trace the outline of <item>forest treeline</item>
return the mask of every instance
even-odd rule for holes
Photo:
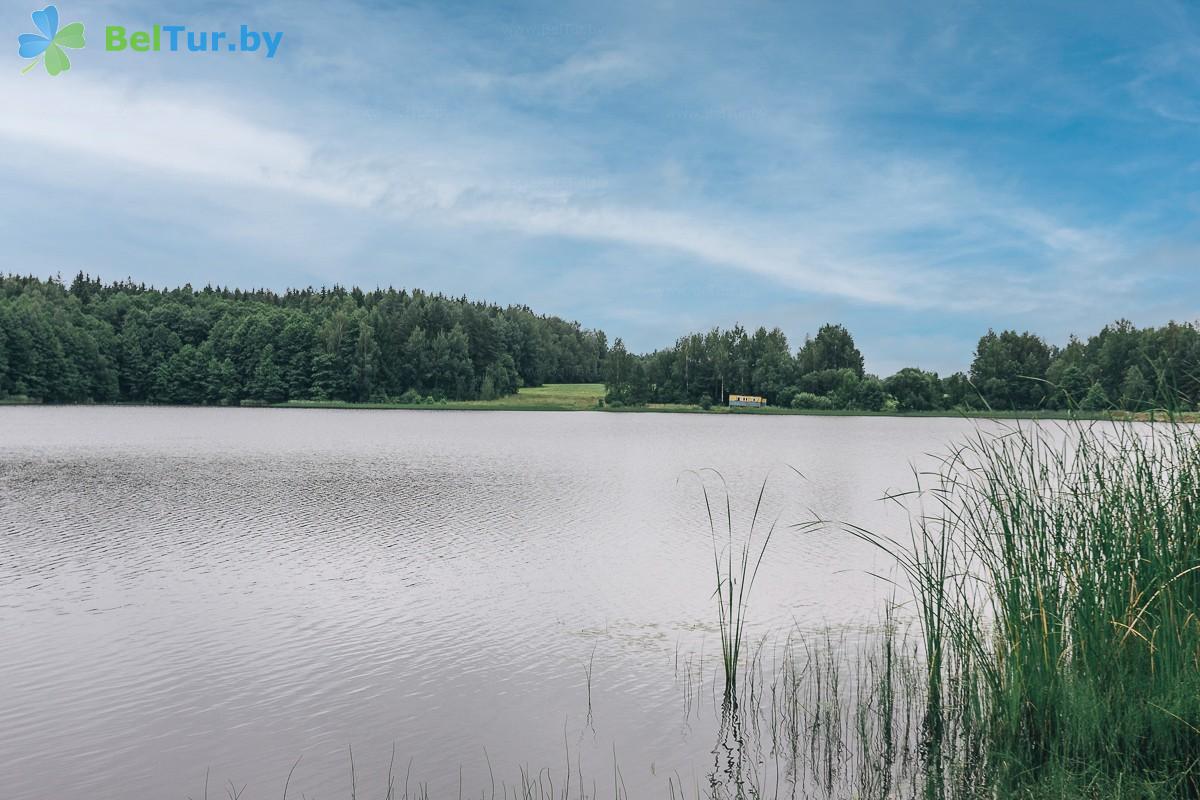
[[[127,282],[109,283],[79,273],[71,283],[18,276],[0,277],[0,397],[24,397],[51,402],[152,402],[190,404],[276,403],[291,400],[398,401],[492,399],[547,382],[599,382],[608,346],[603,334],[555,317],[539,316],[526,307],[506,307],[414,291],[345,289],[297,290],[280,293],[213,288],[160,290]]]
[[[641,356],[628,353],[621,339],[615,340],[604,369],[609,404],[679,403],[706,406],[723,403],[730,393],[762,395],[774,406],[809,409],[928,411],[939,410],[1143,410],[1155,406],[1194,411],[1200,401],[1200,332],[1194,324],[1170,323],[1162,327],[1141,329],[1120,320],[1084,341],[1073,337],[1065,347],[1051,346],[1034,333],[988,331],[979,341],[969,371],[945,376],[910,366],[884,379],[865,372],[863,358],[849,331],[839,325],[825,325],[793,354],[782,330],[760,328],[751,333],[740,327],[681,337],[672,347]]]
[[[794,352],[782,330],[716,329],[682,337],[671,347],[640,356],[628,352],[620,338],[609,348],[605,333],[519,306],[505,307],[411,290],[305,289],[282,293],[206,288],[155,289],[130,282],[109,283],[79,273],[70,284],[55,278],[0,277],[0,398],[27,398],[49,402],[152,402],[190,404],[278,403],[290,400],[397,401],[496,399],[542,383],[604,382],[609,405],[658,403],[709,406],[723,404],[730,393],[763,395],[774,406],[807,409],[930,411],[938,410],[1141,409],[1164,405],[1194,411],[1200,404],[1200,332],[1195,325],[1174,323],[1144,330],[1120,320],[1087,339],[1054,347],[1033,333],[988,331],[979,341],[969,370],[944,377],[912,366],[883,379],[868,373],[850,331],[839,325],[824,325]]]

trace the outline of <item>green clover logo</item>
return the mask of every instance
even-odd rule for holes
[[[84,26],[79,22],[70,24],[59,31],[58,27],[59,19],[57,8],[52,4],[42,10],[33,12],[32,20],[42,34],[23,34],[18,37],[19,45],[19,55],[23,58],[31,58],[35,60],[21,71],[22,76],[27,73],[44,57],[45,70],[53,77],[70,68],[70,61],[62,48],[79,49],[85,47]]]

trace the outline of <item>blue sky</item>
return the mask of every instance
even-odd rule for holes
[[[967,367],[977,337],[989,327],[1031,329],[1058,343],[1124,316],[1143,326],[1200,317],[1200,6],[1182,3],[932,3],[632,2],[628,3],[130,2],[61,0],[62,22],[84,21],[90,41],[65,75],[20,74],[16,36],[33,30],[28,7],[8,2],[0,26],[12,47],[9,69],[0,74],[0,235],[10,253],[4,271],[98,275],[164,284],[411,286],[532,307],[602,328],[640,351],[668,345],[681,333],[731,324],[781,326],[796,345],[827,320],[845,323],[856,336],[872,371],[885,374],[910,363],[945,372]],[[147,28],[156,23],[235,32],[241,24],[285,33],[277,55],[104,52],[103,27]]]

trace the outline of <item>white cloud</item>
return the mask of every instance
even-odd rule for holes
[[[601,89],[610,89],[630,83],[649,74],[649,68],[642,60],[625,51],[617,50],[574,54],[546,69],[507,73],[471,71],[464,73],[463,79],[475,88],[482,90],[503,90],[536,97],[550,95],[561,97],[576,97]]]
[[[322,177],[315,147],[301,136],[252,122],[185,86],[147,88],[99,82],[88,77],[71,75],[68,81],[0,81],[0,104],[9,109],[60,109],[45,113],[15,113],[0,115],[0,138],[91,156],[101,162],[135,166],[167,178],[180,177],[241,187],[300,193],[329,202],[365,205],[371,187],[350,187]]]

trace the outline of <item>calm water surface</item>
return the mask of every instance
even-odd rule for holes
[[[669,774],[703,785],[713,746],[714,714],[687,708],[679,664],[717,664],[712,554],[702,498],[688,468],[717,467],[730,485],[736,523],[745,528],[760,481],[772,474],[766,506],[786,524],[818,515],[901,532],[906,518],[879,497],[913,484],[911,469],[973,428],[966,420],[575,413],[0,407],[0,786],[5,800],[71,797],[134,799],[196,797],[221,797],[229,780],[249,798],[278,797],[296,759],[289,797],[349,798],[353,749],[358,797],[383,797],[389,761],[440,796],[472,796],[496,782],[515,783],[522,768],[563,770],[567,759],[605,794],[615,756],[629,797],[666,797]],[[886,562],[844,534],[782,530],[773,541],[751,605],[752,636],[770,641],[793,629],[872,624],[891,589],[865,572],[887,570]]]

